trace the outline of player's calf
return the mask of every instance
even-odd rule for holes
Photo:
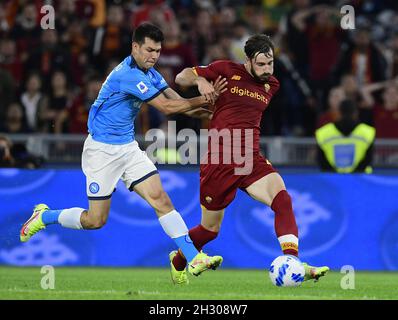
[[[134,186],[133,190],[149,203],[155,211],[159,218],[174,210],[174,207],[168,195],[164,190],[161,183],[160,178],[158,174],[154,174],[143,181]]]
[[[283,253],[298,256],[298,229],[293,211],[291,198],[286,190],[281,190],[274,198],[271,205],[272,210],[275,212],[275,231],[281,246]]]
[[[164,190],[160,189],[161,190],[153,190],[149,193],[147,198],[146,199],[148,202],[154,209],[159,218],[160,217],[168,213],[173,210],[174,210],[174,207],[168,195]]]
[[[108,218],[101,215],[96,215],[95,213],[88,211],[83,211],[81,215],[80,220],[82,227],[85,229],[93,230],[102,228],[106,223]]]

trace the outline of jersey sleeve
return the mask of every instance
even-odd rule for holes
[[[144,76],[138,72],[133,72],[127,76],[122,78],[120,82],[120,90],[125,93],[132,95],[144,102],[146,102],[151,100],[161,93],[161,92],[152,82],[149,78]]]
[[[160,91],[163,91],[169,87],[167,82],[166,81],[163,77],[157,70],[153,69],[152,72],[153,76],[152,81],[153,85]]]
[[[224,76],[225,74],[226,66],[227,62],[222,60],[220,60],[209,64],[210,65],[204,66],[196,66],[192,68],[195,73],[199,76],[203,77],[208,80],[211,81],[215,81],[219,75]]]

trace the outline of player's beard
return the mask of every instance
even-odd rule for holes
[[[261,83],[266,83],[268,80],[271,74],[265,73],[259,76],[260,75],[257,75],[252,65],[250,65],[251,71],[251,73],[255,80]]]

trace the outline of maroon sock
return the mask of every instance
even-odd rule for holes
[[[273,200],[271,207],[275,214],[275,231],[278,238],[284,236],[293,235],[298,238],[298,230],[295,218],[292,207],[292,202],[290,197],[286,190],[282,190],[277,194]],[[282,250],[284,254],[290,254],[298,257],[298,244],[294,241],[290,241],[288,240],[281,243]]]
[[[200,251],[204,245],[217,237],[218,233],[206,229],[200,224],[195,227],[190,229],[189,231],[189,235],[195,246],[198,251]],[[176,269],[180,271],[184,269],[186,266],[187,261],[183,255],[181,255],[181,251],[179,250],[177,254],[174,258],[173,260],[173,264]]]

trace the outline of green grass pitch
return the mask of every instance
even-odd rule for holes
[[[346,300],[359,299],[398,299],[398,273],[390,272],[355,272],[355,289],[349,290],[342,290],[340,283],[344,275],[336,271],[331,272],[317,283],[311,282],[306,282],[299,288],[277,288],[272,285],[265,270],[220,269],[216,271],[208,271],[196,278],[189,276],[190,284],[186,286],[175,286],[171,283],[169,270],[161,268],[89,268],[55,267],[55,288],[46,290],[41,288],[41,282],[43,275],[39,267],[33,267],[25,268],[0,266],[0,299],[38,299],[65,300],[69,299],[96,300],[104,299],[109,300],[159,300],[253,300],[263,300],[298,299],[317,300],[342,299]]]

